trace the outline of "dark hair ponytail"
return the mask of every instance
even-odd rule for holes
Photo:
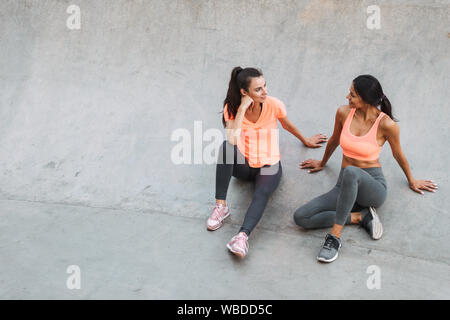
[[[229,117],[235,118],[239,107],[241,103],[241,96],[240,89],[245,89],[243,90],[248,91],[252,77],[259,77],[263,75],[261,71],[257,69],[253,68],[246,68],[244,69],[238,66],[233,69],[231,73],[231,78],[229,84],[227,95],[223,103],[223,107],[227,106],[227,112]],[[225,118],[223,114],[222,118],[222,122],[225,128]]]
[[[381,111],[388,115],[392,120],[397,121],[392,114],[392,107],[390,102],[388,98],[384,94],[381,85],[378,80],[374,77],[370,75],[360,75],[353,80],[353,85],[355,90],[362,99],[367,103],[371,105],[376,106],[380,105]]]
[[[381,111],[388,115],[389,115],[390,118],[395,121],[399,121],[397,119],[393,118],[392,111],[392,107],[390,102],[386,96],[384,94],[383,96],[380,105]]]

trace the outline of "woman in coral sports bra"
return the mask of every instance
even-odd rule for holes
[[[223,116],[222,121],[226,129],[227,137],[221,146],[216,169],[216,203],[206,224],[208,230],[213,231],[221,227],[225,219],[231,214],[226,202],[227,190],[232,176],[247,181],[254,181],[255,187],[252,200],[239,233],[230,240],[227,247],[232,253],[242,258],[248,253],[248,237],[261,218],[269,197],[277,187],[281,179],[282,171],[278,141],[278,121],[283,125],[281,126],[299,139],[305,146],[313,148],[320,147],[322,142],[326,142],[327,136],[320,134],[315,135],[309,138],[303,136],[299,130],[288,119],[284,104],[276,98],[267,95],[266,84],[262,73],[259,69],[235,67],[232,72],[227,94],[224,104]]]
[[[430,180],[417,180],[413,178],[408,162],[401,149],[399,137],[399,125],[393,120],[390,102],[384,94],[381,86],[377,79],[370,75],[361,75],[354,79],[347,97],[349,104],[341,107],[336,112],[334,132],[328,142],[322,161],[309,159],[301,163],[300,167],[314,172],[321,171],[339,144],[343,151],[342,166],[336,186],[330,191],[312,200],[295,211],[294,217],[295,223],[306,229],[325,228],[332,228],[325,238],[325,242],[317,257],[320,262],[333,262],[338,256],[338,251],[341,246],[341,234],[344,225],[353,224],[359,224],[368,232],[372,239],[381,239],[383,228],[375,209],[385,201],[387,193],[387,187],[381,166],[378,160],[380,151],[385,142],[389,142],[394,157],[404,172],[412,190],[419,193],[423,194],[422,190],[435,192],[437,185]]]

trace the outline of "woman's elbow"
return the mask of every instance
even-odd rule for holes
[[[239,139],[241,133],[241,129],[227,129],[226,132],[226,138],[229,143],[233,145],[235,145],[238,143],[238,139]]]
[[[334,135],[330,137],[327,142],[328,145],[335,146],[337,147],[340,143],[339,144],[339,140],[340,139],[336,138]]]
[[[291,125],[281,122],[280,122],[283,129],[287,130],[288,131],[289,131],[291,127],[289,126]]]
[[[404,155],[402,153],[398,152],[393,152],[392,155],[395,160],[400,163],[404,161]]]
[[[231,135],[227,135],[227,138],[226,139],[230,144],[235,145],[237,144],[237,140],[235,136]]]

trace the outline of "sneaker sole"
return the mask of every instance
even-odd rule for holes
[[[327,260],[327,259],[317,256],[317,260],[321,262],[325,262],[327,263],[335,261],[338,257],[339,253],[338,252],[335,254],[337,255],[332,258]],[[340,243],[339,248],[339,250],[342,246],[342,243]]]
[[[232,250],[231,246],[229,246],[228,244],[226,245],[230,252],[231,252],[237,256],[242,259],[242,257],[243,259],[246,255],[241,252]]]
[[[372,237],[374,240],[378,240],[382,237],[383,231],[383,227],[381,222],[377,214],[375,209],[371,207],[369,207],[369,211],[371,214],[373,218],[372,223],[373,229],[372,227],[373,233]]]
[[[230,216],[230,212],[228,212],[228,213],[223,219],[221,223],[216,227],[215,228],[207,226],[207,230],[212,231],[214,231],[220,228],[224,223],[225,219],[229,216]]]
[[[317,257],[317,260],[321,262],[329,263],[335,261],[338,257],[339,254],[337,252],[336,256],[331,259],[327,260],[327,259],[321,257]]]

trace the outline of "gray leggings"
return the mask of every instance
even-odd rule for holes
[[[351,223],[350,212],[367,210],[368,207],[378,207],[385,201],[387,193],[387,185],[381,167],[364,168],[360,168],[353,166],[348,166],[341,169],[336,186],[329,192],[315,198],[295,211],[294,217],[296,224],[306,229],[324,228],[331,227],[335,224],[342,225]]]

